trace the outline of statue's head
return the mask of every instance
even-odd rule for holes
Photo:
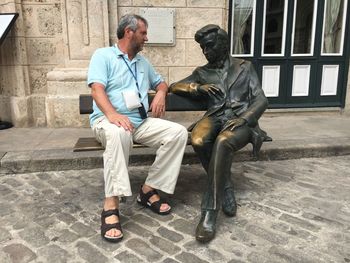
[[[209,63],[213,64],[217,61],[221,60],[228,55],[228,33],[216,25],[210,24],[205,26],[196,32],[195,36],[195,40],[199,43],[205,56]]]

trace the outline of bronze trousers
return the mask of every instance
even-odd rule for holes
[[[251,141],[252,133],[251,129],[246,124],[231,131],[222,129],[227,121],[235,117],[229,114],[220,113],[213,116],[209,116],[199,121],[192,131],[191,136],[192,145],[208,175],[206,188],[203,194],[201,209],[204,210],[217,210],[220,208],[221,200],[221,196],[227,187],[233,187],[231,176],[231,169],[234,153],[245,146]]]

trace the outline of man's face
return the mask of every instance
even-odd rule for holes
[[[222,58],[224,54],[224,47],[222,41],[221,41],[217,38],[217,34],[216,32],[212,32],[203,37],[204,38],[200,41],[200,45],[205,56],[209,63],[213,64],[214,63]]]
[[[147,34],[147,28],[145,24],[141,21],[138,21],[138,27],[136,31],[134,32],[132,32],[131,43],[133,50],[137,53],[142,50],[145,42],[148,41]]]

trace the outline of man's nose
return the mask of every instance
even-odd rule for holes
[[[148,41],[148,38],[146,34],[144,37],[144,41]]]

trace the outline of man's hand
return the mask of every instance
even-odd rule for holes
[[[205,84],[197,87],[198,92],[204,94],[206,94],[212,97],[214,97],[218,99],[222,99],[224,96],[224,94],[222,90],[214,85],[215,84]]]
[[[152,112],[152,117],[157,117],[155,118],[163,117],[165,112],[165,106],[166,96],[167,92],[163,90],[158,90],[152,101],[151,106],[150,104],[150,109]]]
[[[118,126],[118,127],[122,127],[127,131],[128,131],[132,132],[134,128],[129,119],[127,116],[118,113],[114,113],[107,116],[107,117],[110,123],[112,123]]]
[[[234,129],[235,129],[242,126],[246,124],[248,122],[245,119],[241,118],[237,118],[235,119],[234,119],[227,121],[222,130],[227,130],[234,131]]]

